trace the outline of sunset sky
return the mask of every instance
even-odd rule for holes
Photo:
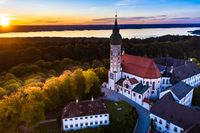
[[[113,17],[116,11],[118,12],[119,20],[121,24],[130,24],[167,23],[200,23],[200,0],[0,0],[0,18],[9,18],[11,25],[41,25],[45,24],[50,25],[55,25],[64,24],[68,25],[79,24],[108,24],[113,23]]]

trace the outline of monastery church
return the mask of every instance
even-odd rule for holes
[[[200,83],[200,71],[196,64],[191,61],[180,60],[169,57],[165,57],[157,59],[151,59],[143,57],[131,55],[126,54],[125,51],[121,50],[122,41],[122,37],[120,34],[117,19],[117,14],[115,17],[115,24],[113,28],[113,32],[110,38],[110,69],[108,73],[108,82],[107,87],[112,90],[117,92],[127,97],[149,110],[149,105],[151,100],[157,99],[161,98],[165,91],[168,92],[172,86],[180,82],[184,82],[180,85],[187,86],[197,87]],[[190,101],[185,101],[189,106],[191,103],[192,95],[190,98],[186,98]],[[175,91],[180,94],[181,91]],[[193,89],[191,93],[193,94]],[[160,96],[161,92],[163,94]],[[173,95],[179,95],[175,94]]]

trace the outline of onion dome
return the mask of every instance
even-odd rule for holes
[[[119,32],[119,29],[117,21],[117,13],[115,16],[115,24],[113,28],[113,32],[111,36],[110,37],[110,44],[113,45],[121,45],[122,43],[122,37]]]

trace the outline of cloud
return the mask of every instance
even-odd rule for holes
[[[119,23],[124,24],[140,24],[144,23],[142,24],[155,23],[199,23],[200,21],[200,17],[170,17],[166,15],[159,15],[157,16],[146,16],[130,17],[120,17],[118,18],[119,22]],[[113,19],[115,18],[101,18],[97,19],[93,19],[91,23],[104,24],[112,24],[114,20]]]
[[[153,20],[158,19],[164,19],[168,16],[164,15],[161,15],[157,16],[145,16],[131,17],[121,17],[117,18],[120,20],[118,21],[126,22],[141,21]],[[113,22],[113,19],[115,18],[102,18],[98,19],[94,19],[91,21],[98,23],[108,23]]]
[[[38,18],[40,19],[36,18],[31,20],[31,23],[42,24],[62,24],[66,22],[66,19],[61,17],[43,17],[45,18],[40,18],[42,19]]]
[[[119,6],[128,6],[132,4],[133,4],[133,2],[137,1],[135,0],[121,0],[114,5]]]

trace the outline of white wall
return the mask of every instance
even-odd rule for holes
[[[160,83],[160,88],[161,90],[165,90],[167,87],[171,86],[170,82],[170,78],[168,77],[162,77]]]
[[[109,71],[108,74],[108,85],[109,89],[114,90],[115,90],[115,84],[120,78],[121,80],[121,72],[116,73]],[[111,75],[112,73],[113,77],[111,79]]]
[[[172,92],[169,90],[165,90],[167,91],[160,92],[159,96],[159,100],[160,99],[166,94],[169,92]]]
[[[73,130],[77,130],[82,128],[93,127],[104,125],[108,125],[109,123],[109,114],[97,114],[99,115],[83,116],[79,117],[69,118],[62,119],[63,125],[63,129],[64,131]]]
[[[196,74],[198,75],[195,75],[189,78],[182,80],[184,82],[189,85],[194,87],[198,87],[200,84],[200,74]]]
[[[132,93],[131,89],[126,89],[128,88],[123,87],[123,95],[130,99],[131,99],[131,93],[132,95],[131,91]]]
[[[188,94],[179,101],[180,104],[187,106],[191,106],[193,95],[193,90],[191,90]]]
[[[184,129],[172,123],[168,123],[167,122],[167,121],[153,114],[150,114],[150,118],[153,120],[155,129],[159,131],[159,132],[163,132],[176,133],[181,133],[181,131],[184,131]],[[166,125],[168,124],[169,126],[167,127],[169,127],[167,130]],[[177,132],[175,130],[176,127],[177,131]]]
[[[151,107],[150,107],[149,103],[143,102],[142,106],[146,109],[149,110],[150,110]]]
[[[122,72],[122,78],[128,78],[126,77],[133,78],[134,78],[144,85],[148,85],[152,87],[152,92],[151,97],[156,98],[158,95],[160,88],[160,84],[161,78],[153,79],[147,79],[136,76],[125,72]],[[155,84],[153,88],[153,82]]]

